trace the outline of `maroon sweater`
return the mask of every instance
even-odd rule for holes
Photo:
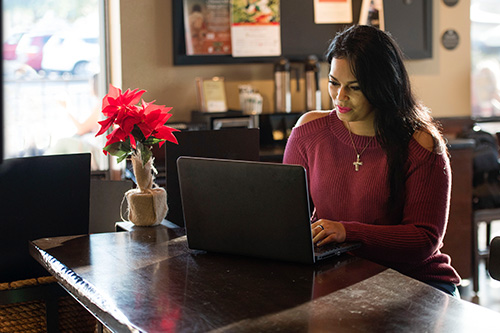
[[[451,187],[451,171],[448,157],[430,152],[413,139],[409,142],[409,155],[406,167],[406,197],[401,220],[391,220],[386,206],[389,195],[388,181],[386,173],[387,162],[385,154],[378,142],[367,137],[353,135],[353,140],[359,153],[368,145],[361,157],[362,164],[356,173],[353,163],[357,158],[347,130],[334,111],[328,116],[314,120],[293,129],[285,150],[284,163],[301,165],[306,168],[311,196],[316,210],[315,218],[327,219],[341,222],[346,230],[346,241],[361,241],[363,246],[354,252],[358,256],[372,260],[421,281],[440,281],[460,284],[460,278],[450,263],[450,257],[440,252],[442,246],[448,219]]]

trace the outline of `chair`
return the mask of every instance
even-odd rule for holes
[[[500,236],[496,236],[491,242],[490,245],[490,249],[488,269],[491,277],[496,280],[500,280]]]
[[[485,260],[486,264],[486,269],[488,269],[489,265],[488,257],[492,248],[491,233],[491,224],[495,221],[500,220],[500,208],[493,208],[491,209],[481,209],[473,211],[473,233],[472,237],[473,261],[473,289],[476,294],[479,290],[479,267],[481,260]],[[480,249],[478,230],[482,222],[486,224],[486,234],[485,249]],[[498,239],[497,243],[500,242]]]
[[[73,154],[7,159],[0,165],[0,197],[2,216],[0,226],[0,299],[0,332],[33,331],[64,331],[89,332],[95,328],[96,320],[57,284],[53,278],[29,254],[28,241],[45,237],[85,234],[89,231],[90,154]]]
[[[133,188],[133,182],[126,180],[91,180],[90,191],[90,210],[89,233],[115,232],[115,223],[121,220],[120,211],[122,202],[125,192]]]
[[[475,143],[473,163],[473,200],[472,204],[473,208],[472,217],[472,267],[473,291],[477,293],[479,290],[479,266],[482,260],[487,259],[489,254],[491,235],[491,224],[495,221],[500,220],[500,179],[499,148],[500,134],[492,134],[489,131],[483,130],[481,124],[476,124],[472,128],[465,131],[460,135],[463,137],[473,139]],[[486,224],[485,244],[480,248],[478,231],[482,223]],[[486,262],[486,268],[488,268],[488,262]]]
[[[173,144],[168,142],[164,145],[165,149],[165,159],[166,179],[167,201],[169,208],[167,215],[167,220],[181,227],[184,227],[184,222],[176,162],[180,156],[187,156],[213,158],[220,158],[240,160],[249,160],[258,161],[260,148],[259,139],[259,129],[238,128],[230,129],[176,132],[175,135],[179,143],[178,145]]]

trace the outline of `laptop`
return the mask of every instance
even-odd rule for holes
[[[190,249],[249,256],[303,263],[313,263],[332,256],[336,256],[359,247],[358,243],[329,244],[331,246],[315,247],[312,241],[310,222],[310,211],[308,189],[305,169],[300,166],[261,162],[243,161],[190,157],[180,157],[177,162],[180,187],[188,245]]]
[[[235,129],[209,130],[176,132],[175,135],[179,143],[178,145],[167,142],[165,145],[165,158],[166,180],[167,201],[169,208],[166,218],[169,221],[180,227],[184,226],[183,213],[178,180],[177,163],[177,159],[181,156],[189,156],[211,158],[258,161],[260,152],[259,137],[259,129],[246,129],[239,128]]]

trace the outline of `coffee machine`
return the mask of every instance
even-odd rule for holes
[[[290,84],[291,66],[289,60],[283,57],[281,57],[274,67],[274,75],[275,91],[274,95],[275,99],[275,112],[282,113],[288,113],[292,111],[291,100],[291,82]]]
[[[315,110],[322,110],[321,99],[321,92],[319,84],[320,65],[318,59],[315,55],[310,55],[307,59],[305,63],[305,75],[306,97],[306,111]]]

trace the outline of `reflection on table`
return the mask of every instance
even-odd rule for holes
[[[170,229],[162,225],[155,227],[133,227],[130,232],[122,232],[42,239],[30,243],[31,254],[76,298],[104,324],[115,331],[177,332],[236,331],[240,332],[275,331],[297,332],[312,331],[417,331],[450,332],[497,329],[500,314],[473,304],[455,299],[431,287],[367,260],[345,255],[314,266],[199,252],[189,250],[181,229]]]

